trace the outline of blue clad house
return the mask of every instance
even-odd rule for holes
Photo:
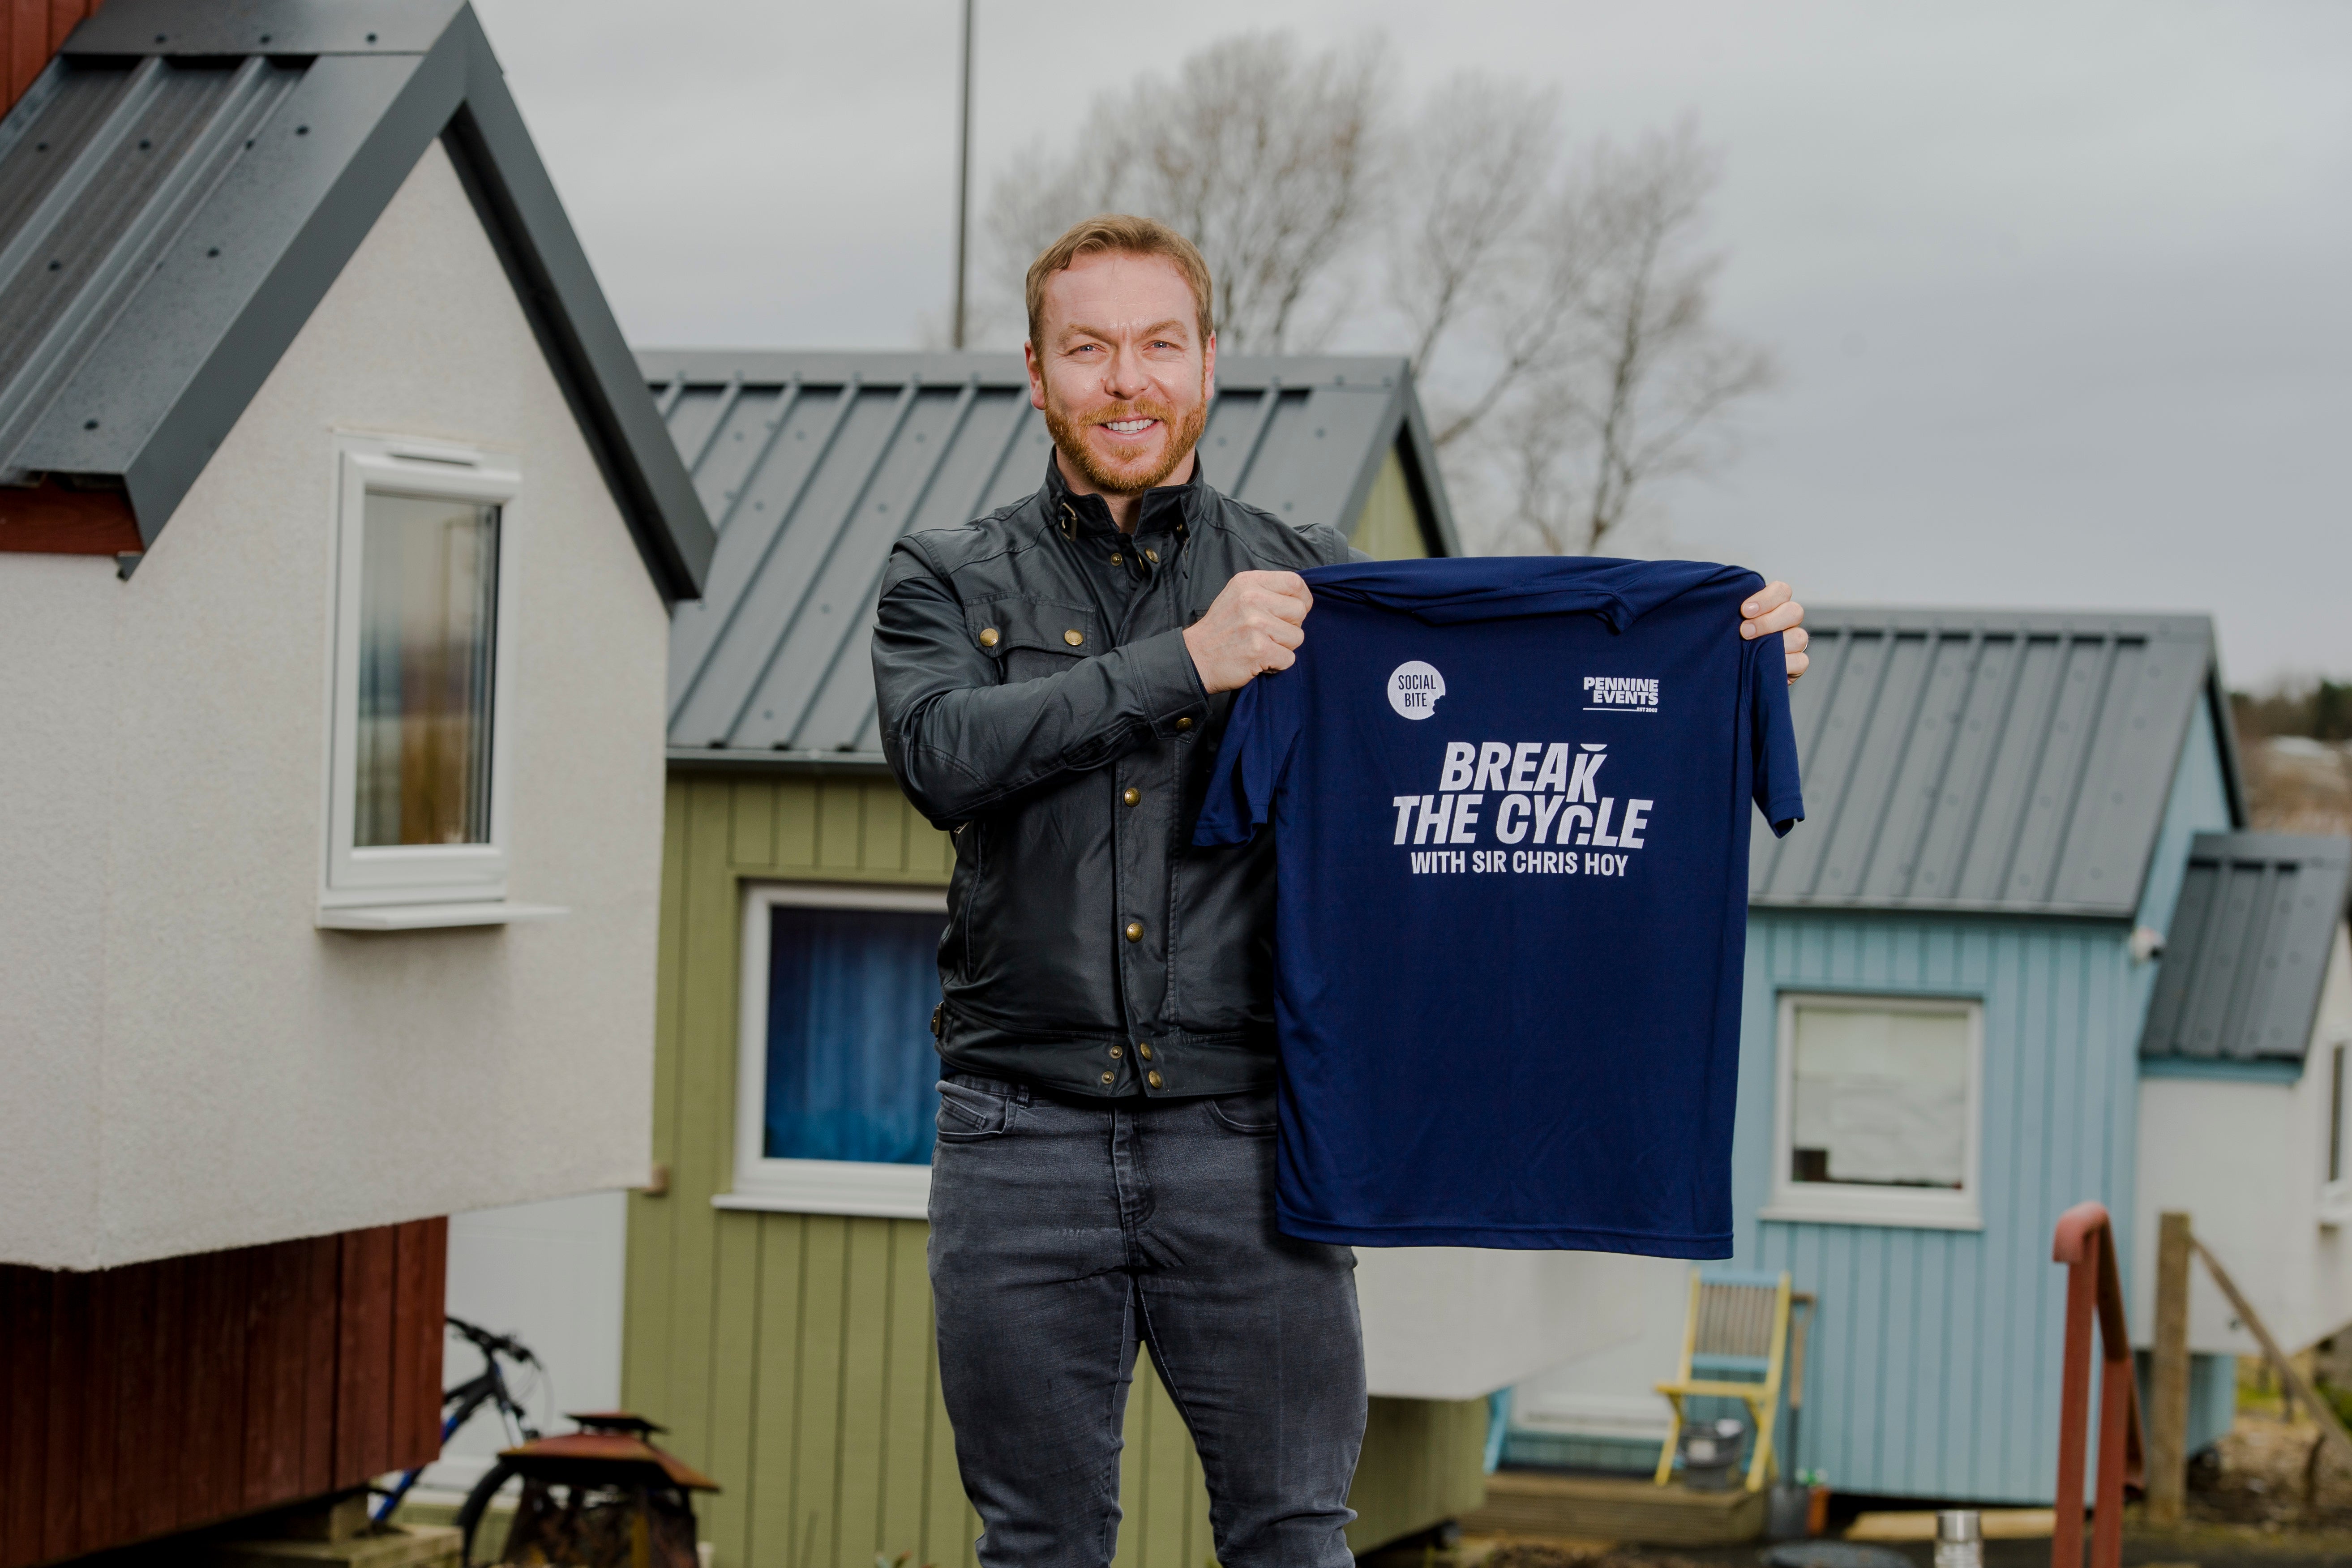
[[[1809,819],[1783,841],[1759,835],[1754,851],[1735,1173],[1736,1269],[1782,1271],[1817,1300],[1791,1468],[1820,1468],[1844,1492],[2047,1503],[2054,1479],[2063,1276],[2049,1260],[2057,1215],[2086,1197],[2108,1205],[2127,1252],[2136,1231],[2143,1030],[2195,837],[2243,826],[2242,788],[2211,625],[2202,616],[1848,608],[1813,611],[1813,668],[1792,692]],[[1646,1469],[1666,1421],[1653,1384],[1673,1373],[1687,1275],[1659,1261],[1644,1331],[1518,1387],[1507,1458]],[[2234,1369],[2226,1354],[2203,1354],[2192,1367],[2192,1447],[2227,1427]]]

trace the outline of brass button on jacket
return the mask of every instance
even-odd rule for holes
[[[1112,1085],[1116,1080],[1116,1074],[1110,1071],[1105,1071],[1100,1076],[1100,1083],[1107,1087]]]
[[[992,626],[983,628],[979,634],[978,640],[983,647],[994,647],[1000,640],[1000,634],[997,628]]]
[[[1164,1083],[1161,1074],[1156,1070],[1147,1073],[1147,1081],[1150,1087],[1155,1089],[1164,1088]]]
[[[1182,637],[1236,573],[1345,563],[1347,540],[1328,525],[1295,528],[1218,493],[1206,474],[1143,495],[1131,534],[1122,536],[1101,496],[1073,494],[1042,447],[1036,494],[949,528],[919,528],[895,542],[876,611],[871,649],[880,742],[905,796],[930,825],[952,831],[954,873],[937,963],[945,997],[941,1059],[952,1070],[1094,1099],[1143,1089],[1123,1064],[1165,1074],[1161,1093],[1215,1095],[1265,1089],[1275,1079],[1274,999],[1264,953],[1274,915],[1273,835],[1239,846],[1195,849],[1190,824],[1215,759],[1208,740],[1226,721],[1234,695],[1205,693]]]
[[[1153,1053],[1151,1046],[1147,1042],[1139,1041],[1137,1045],[1138,1051],[1142,1059],[1148,1061],[1153,1059]]]
[[[1142,797],[1139,788],[1131,785],[1123,790],[1122,798],[1124,804],[1130,807],[1139,805]]]
[[[1122,1058],[1123,1050],[1121,1047],[1114,1045],[1108,1048],[1108,1056],[1115,1060]]]

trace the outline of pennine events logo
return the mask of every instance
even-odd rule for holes
[[[1655,713],[1659,710],[1660,683],[1654,679],[1585,676],[1582,679],[1582,688],[1587,700],[1586,711],[1625,711]]]

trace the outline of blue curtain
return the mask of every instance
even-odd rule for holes
[[[940,996],[936,957],[945,916],[772,905],[764,1152],[768,1157],[928,1164],[932,1144],[939,1066],[929,1032],[929,1017]]]

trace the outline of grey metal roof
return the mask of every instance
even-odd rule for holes
[[[1759,836],[1751,854],[1751,903],[1767,906],[1977,910],[2130,918],[2136,911],[2195,705],[2206,702],[2221,741],[2234,822],[2244,820],[2234,743],[2210,619],[2198,616],[1833,607],[1808,609],[1812,668],[1790,691],[1809,818],[1784,840]]]
[[[2314,1026],[2336,922],[2344,918],[2352,875],[2352,838],[2241,833],[2200,835],[2194,839],[2140,1047],[2142,1058],[2226,1061],[2302,1060]]]
[[[533,148],[472,8],[456,0],[115,0],[82,24],[0,125],[0,475],[19,485],[50,475],[79,487],[120,485],[148,545],[434,138],[446,142],[658,584],[672,598],[693,595],[709,559],[714,535]]]
[[[882,764],[867,647],[874,606],[889,547],[905,531],[958,525],[1031,493],[1042,483],[1051,446],[1017,354],[647,350],[639,360],[719,534],[706,595],[674,616],[670,668],[671,760],[759,765]],[[1217,395],[1200,445],[1205,476],[1215,487],[1297,524],[1351,524],[1391,449],[1399,453],[1433,554],[1460,553],[1406,363],[1398,357],[1221,359]]]

